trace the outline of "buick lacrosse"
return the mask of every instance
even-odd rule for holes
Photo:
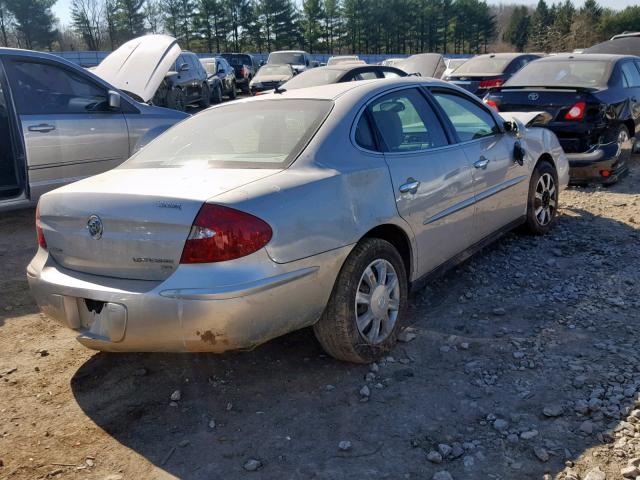
[[[507,121],[461,88],[440,81],[408,77],[396,79],[334,84],[244,100],[213,107],[171,128],[118,168],[48,193],[41,198],[36,216],[39,250],[26,271],[32,291],[45,314],[78,333],[78,340],[87,347],[107,351],[222,351],[250,348],[288,332],[312,325],[322,348],[337,359],[368,363],[391,350],[401,329],[409,291],[462,260],[502,234],[520,225],[531,234],[544,234],[553,226],[560,192],[568,180],[568,163],[553,132],[526,126],[516,113]]]

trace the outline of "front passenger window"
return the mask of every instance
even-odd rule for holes
[[[106,89],[83,77],[79,74],[51,64],[12,60],[7,63],[7,73],[12,89],[18,112],[22,114],[70,114],[107,111],[108,105]]]
[[[435,91],[433,95],[448,117],[462,142],[478,139],[496,134],[499,130],[493,116],[481,106],[476,104],[470,100],[458,95]]]

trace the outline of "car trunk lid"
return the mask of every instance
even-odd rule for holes
[[[72,184],[45,195],[40,204],[40,217],[49,250],[54,259],[64,267],[86,273],[129,279],[162,280],[168,277],[177,267],[194,219],[205,201],[220,194],[273,174],[280,170],[266,169],[204,169],[193,172],[186,168],[149,168],[145,169],[116,169],[101,175]]]
[[[565,114],[571,107],[580,102],[588,104],[593,104],[593,98],[587,89],[577,88],[512,88],[505,87],[489,92],[488,100],[493,100],[499,111],[503,112],[510,111],[518,111],[522,112],[537,111],[544,111],[552,115],[554,121],[562,121]]]

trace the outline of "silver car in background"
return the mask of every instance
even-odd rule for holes
[[[47,315],[79,333],[78,340],[89,348],[110,351],[222,351],[251,348],[277,336],[311,325],[325,350],[338,359],[368,363],[392,350],[401,327],[409,290],[465,258],[505,232],[521,224],[532,234],[545,234],[553,225],[560,191],[568,181],[568,164],[555,135],[546,129],[528,128],[516,117],[508,122],[462,89],[437,80],[406,78],[334,84],[243,100],[208,109],[168,130],[121,166],[106,173],[64,187],[42,196],[36,222],[40,248],[26,271],[34,297]]]
[[[94,74],[54,55],[17,49],[0,48],[0,210],[33,205],[43,193],[79,179],[100,173],[119,165],[129,157],[141,140],[145,142],[187,116],[183,113],[139,103]],[[149,84],[149,75],[139,68],[140,81]],[[155,64],[153,56],[146,56],[149,60]],[[153,71],[153,65],[147,65]]]

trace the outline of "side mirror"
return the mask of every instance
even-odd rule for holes
[[[182,63],[179,68],[179,72],[182,72],[189,71],[189,65],[186,63]]]
[[[505,121],[503,124],[504,130],[507,132],[511,132],[516,133],[518,132],[518,128],[517,123],[516,123],[512,121]]]
[[[265,65],[265,61],[260,61],[259,66],[261,67]]]
[[[222,74],[226,72],[227,71],[223,68],[220,68],[216,71],[221,74]]]
[[[120,109],[121,105],[121,97],[119,93],[115,91],[109,90],[108,93],[108,105],[110,109],[114,109],[115,110]]]
[[[525,155],[525,151],[520,142],[518,140],[514,145],[513,157],[515,162],[518,163],[521,167],[524,163]]]

